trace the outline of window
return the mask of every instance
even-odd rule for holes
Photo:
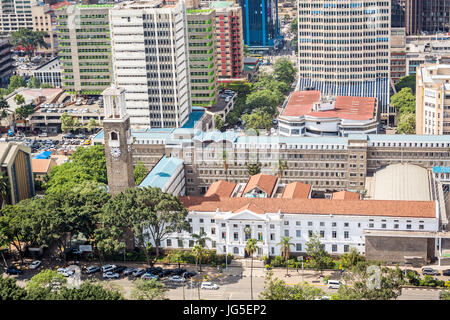
[[[274,252],[274,247],[271,247],[271,253],[273,256]]]
[[[233,228],[238,228],[238,225],[237,224],[233,224]]]
[[[226,227],[226,224],[225,223],[221,223],[221,227]]]
[[[190,218],[189,217],[188,222],[192,223],[192,218]]]
[[[216,241],[212,241],[212,248],[216,248]]]
[[[211,234],[214,235],[215,233],[215,229],[213,226],[211,229]]]
[[[344,238],[349,238],[349,231],[344,231]]]
[[[394,229],[398,229],[399,228],[399,224],[394,224]]]
[[[270,225],[270,229],[274,229],[275,226],[272,224]]]
[[[308,230],[308,237],[312,237],[313,235],[313,231],[312,230]]]
[[[193,240],[189,240],[189,247],[193,247],[194,245],[194,241]]]
[[[262,225],[258,225],[257,228],[260,229],[262,228]]]
[[[313,224],[314,223],[310,221],[309,223],[308,221],[308,226],[312,226]]]
[[[320,231],[320,236],[321,238],[325,237],[325,231],[323,230]]]
[[[420,224],[422,225],[419,225],[419,229],[423,230],[424,229],[424,225]]]
[[[337,246],[338,245],[334,244],[332,246],[332,252],[337,252]]]
[[[301,224],[301,222],[300,221],[296,221],[296,226],[300,226]]]
[[[272,233],[270,235],[270,240],[274,241],[275,239],[275,235],[276,234]]]
[[[239,254],[239,248],[235,247],[233,249],[233,253],[235,254]]]
[[[234,234],[234,240],[237,241],[238,241],[238,237],[239,239],[238,234],[236,231]]]
[[[320,226],[323,226],[321,227],[325,226],[325,222],[320,222]]]
[[[301,251],[302,250],[302,246],[301,243],[297,243],[296,246],[296,251]]]
[[[411,229],[411,224],[407,224],[406,228],[409,229]]]
[[[183,248],[183,240],[179,239],[178,240],[178,246],[179,248]]]
[[[284,235],[285,237],[289,237],[289,230],[287,229],[284,230]]]
[[[369,223],[369,228],[373,228],[374,227],[374,223]]]
[[[199,219],[199,223],[203,223],[204,221],[204,219]]]
[[[171,239],[167,239],[166,241],[166,245],[169,247],[173,246],[172,245],[172,240]]]
[[[344,252],[349,252],[349,245],[344,245]]]
[[[258,232],[258,238],[257,236],[258,241],[261,241],[262,243],[263,239],[263,235],[262,232]]]
[[[200,227],[200,234],[204,234],[205,232],[204,231],[204,227]]]
[[[344,227],[349,227],[349,223],[347,222],[345,222],[344,225]]]
[[[332,238],[337,238],[337,231],[332,231]]]
[[[301,230],[296,230],[296,237],[299,238],[301,237]]]
[[[226,232],[222,232],[221,237],[223,238],[221,239],[226,239]]]
[[[211,223],[215,223],[215,219],[211,219]]]
[[[382,228],[386,228],[386,224],[384,222],[381,226]]]
[[[289,225],[289,221],[284,221],[284,225]]]
[[[336,222],[332,222],[332,227],[336,227],[337,225],[337,223]]]

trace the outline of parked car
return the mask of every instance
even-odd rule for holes
[[[103,273],[103,278],[112,279],[118,279],[120,277],[119,273],[117,273],[109,271],[110,272]]]
[[[70,270],[66,268],[60,268],[56,271],[66,277],[72,276],[75,272],[74,270]]]
[[[123,274],[126,276],[131,275],[138,269],[130,267],[128,268],[126,268],[123,272]]]
[[[184,278],[187,279],[192,277],[196,275],[196,272],[192,271],[187,271],[189,272],[185,272],[183,275]]]
[[[186,279],[180,276],[176,275],[169,277],[169,281],[174,282],[185,282],[186,280]]]
[[[31,262],[30,267],[30,269],[37,269],[40,265],[41,267],[42,262],[38,260]]]
[[[15,267],[11,266],[7,268],[6,273],[10,275],[18,275],[23,273],[23,271],[19,269],[18,269]]]
[[[101,269],[103,273],[110,272],[108,271],[113,271],[116,267],[116,265],[112,265],[109,264],[102,266]]]
[[[113,271],[120,274],[121,273],[128,268],[124,266],[117,266]]]
[[[183,268],[177,268],[173,270],[173,274],[176,275],[180,276],[184,274],[182,273],[185,273],[187,270]]]
[[[145,273],[146,273],[145,269],[142,269],[141,268],[137,269],[135,272],[134,271],[132,275],[135,277],[139,277],[143,275]]]
[[[71,133],[70,133],[63,135],[63,138],[66,139],[71,139],[75,138],[75,135]]]
[[[148,280],[154,279],[158,279],[159,277],[156,275],[154,275],[150,273],[144,273],[141,277],[141,279]]]
[[[422,275],[432,275],[437,276],[441,274],[436,270],[431,268],[425,267],[423,268],[422,269]]]
[[[442,275],[445,276],[450,276],[450,269],[445,269],[444,271],[443,269]]]
[[[163,270],[161,274],[162,277],[168,276],[172,274],[173,272],[173,270],[165,269],[167,270]]]
[[[201,289],[211,290],[215,290],[219,289],[219,286],[216,284],[209,282],[202,282],[201,285]]]
[[[341,284],[339,280],[328,280],[328,288],[331,289],[339,289],[339,288]]]
[[[97,266],[90,266],[86,268],[86,273],[89,274],[95,273],[100,271],[100,268]]]

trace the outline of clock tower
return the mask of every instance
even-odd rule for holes
[[[103,123],[106,159],[108,183],[110,194],[115,195],[125,190],[126,188],[135,186],[131,146],[134,138],[131,136],[129,116],[126,114],[124,88],[118,88],[113,84],[102,92],[104,103],[104,118]]]

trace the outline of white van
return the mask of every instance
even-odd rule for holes
[[[328,280],[328,288],[331,289],[339,289],[339,288],[341,284],[339,280]]]

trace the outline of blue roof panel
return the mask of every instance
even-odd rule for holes
[[[180,165],[183,164],[183,160],[178,158],[168,158],[164,155],[157,164],[153,168],[140,184],[139,187],[157,187],[162,189],[172,176]]]

